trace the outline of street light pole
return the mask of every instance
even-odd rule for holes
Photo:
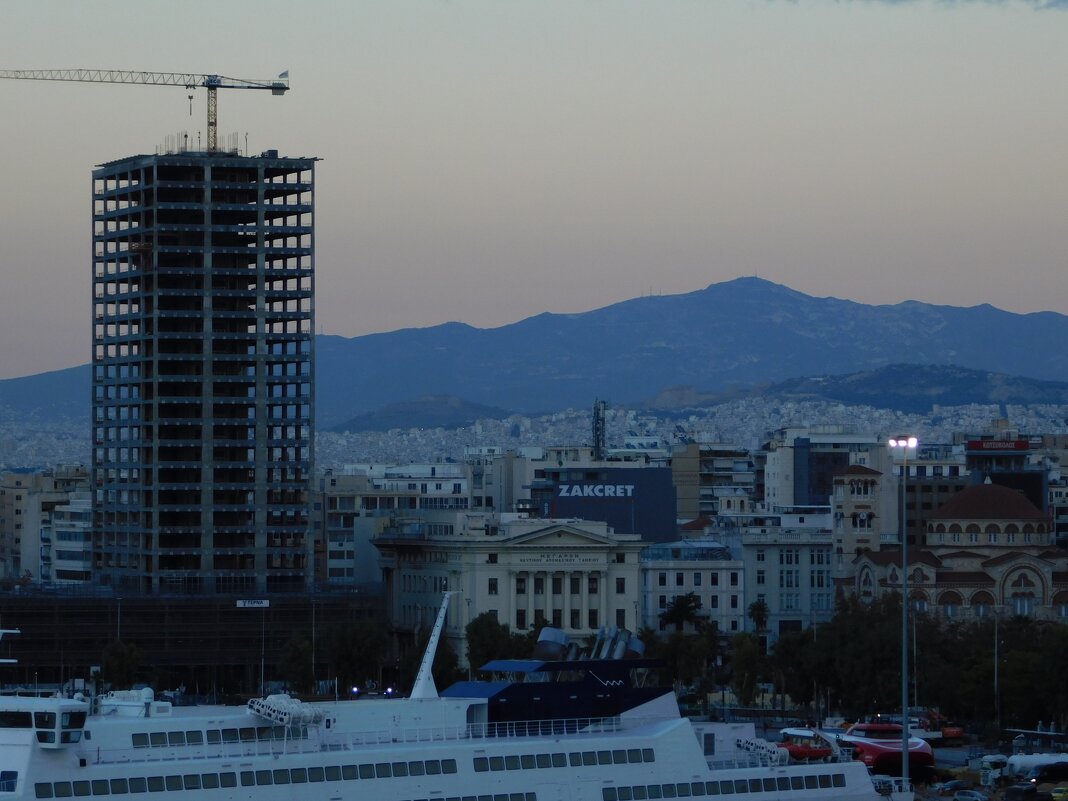
[[[909,605],[908,583],[907,532],[907,516],[906,496],[908,469],[908,450],[916,448],[918,443],[915,436],[890,438],[888,444],[891,449],[901,448],[903,453],[901,491],[901,563],[902,585],[902,604],[901,689],[902,725],[902,780],[907,790],[909,781],[909,724],[908,637]]]

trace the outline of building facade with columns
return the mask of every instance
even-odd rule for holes
[[[476,617],[488,611],[514,632],[525,632],[543,622],[564,630],[575,642],[593,638],[601,627],[618,627],[636,631],[640,625],[640,553],[643,543],[637,534],[618,534],[604,523],[591,521],[534,519],[511,515],[466,516],[464,527],[449,535],[428,527],[424,520],[399,521],[375,536],[392,628],[399,637],[411,639],[432,625],[444,591],[459,591],[460,597],[452,602],[444,632],[464,666],[467,662],[465,626]]]

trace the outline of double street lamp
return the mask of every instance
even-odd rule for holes
[[[909,450],[915,451],[919,442],[915,436],[890,437],[888,444],[892,450],[901,450],[903,457],[901,479],[901,510],[900,519],[902,616],[901,673],[902,745],[902,782],[907,786],[909,779],[909,749],[908,658],[908,631],[909,609],[906,508],[906,489],[908,473],[908,456]]]

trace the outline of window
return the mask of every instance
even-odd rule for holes
[[[615,616],[616,626],[620,629],[626,628],[626,620],[625,609],[615,609]]]
[[[516,580],[516,594],[526,594],[527,591],[526,586],[526,576],[517,576],[515,582]]]
[[[552,595],[561,595],[563,591],[562,589],[563,583],[563,578],[555,575],[552,579]]]
[[[666,572],[658,572],[658,586],[665,587],[667,584]]]
[[[570,579],[570,594],[575,595],[580,594],[581,590],[581,580],[579,576],[572,576]]]
[[[526,611],[525,609],[517,609],[516,612],[516,629],[526,629],[527,626]]]
[[[594,629],[598,628],[599,624],[598,619],[598,610],[594,609],[590,609],[588,612],[588,628]]]
[[[598,578],[595,574],[588,577],[588,594],[598,594]]]
[[[684,574],[681,572],[676,572],[675,577],[675,584],[678,588],[684,586]]]
[[[544,581],[544,577],[540,576],[535,576],[534,581],[534,595],[543,595],[545,590]]]
[[[498,563],[498,553],[489,553],[487,556],[487,563],[494,564]]]
[[[756,552],[756,562],[765,562],[765,551],[762,549],[758,549]]]
[[[766,580],[765,573],[764,569],[758,569],[756,572],[756,585],[764,585]]]
[[[738,587],[738,573],[733,571],[730,574],[730,586],[734,587]]]
[[[488,595],[498,595],[498,578],[488,578]],[[520,579],[517,579],[517,592],[519,592],[518,585]]]
[[[625,594],[626,590],[625,586],[626,582],[624,577],[617,577],[615,581],[616,594]]]

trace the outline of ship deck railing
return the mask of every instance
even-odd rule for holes
[[[673,720],[669,717],[624,718],[612,717],[469,723],[453,726],[415,727],[352,731],[347,732],[307,726],[307,735],[270,740],[244,741],[208,745],[113,748],[85,748],[80,755],[97,764],[176,762],[217,758],[233,758],[328,752],[354,752],[366,748],[386,744],[444,742],[448,741],[561,736],[584,738],[629,730],[639,726]]]

